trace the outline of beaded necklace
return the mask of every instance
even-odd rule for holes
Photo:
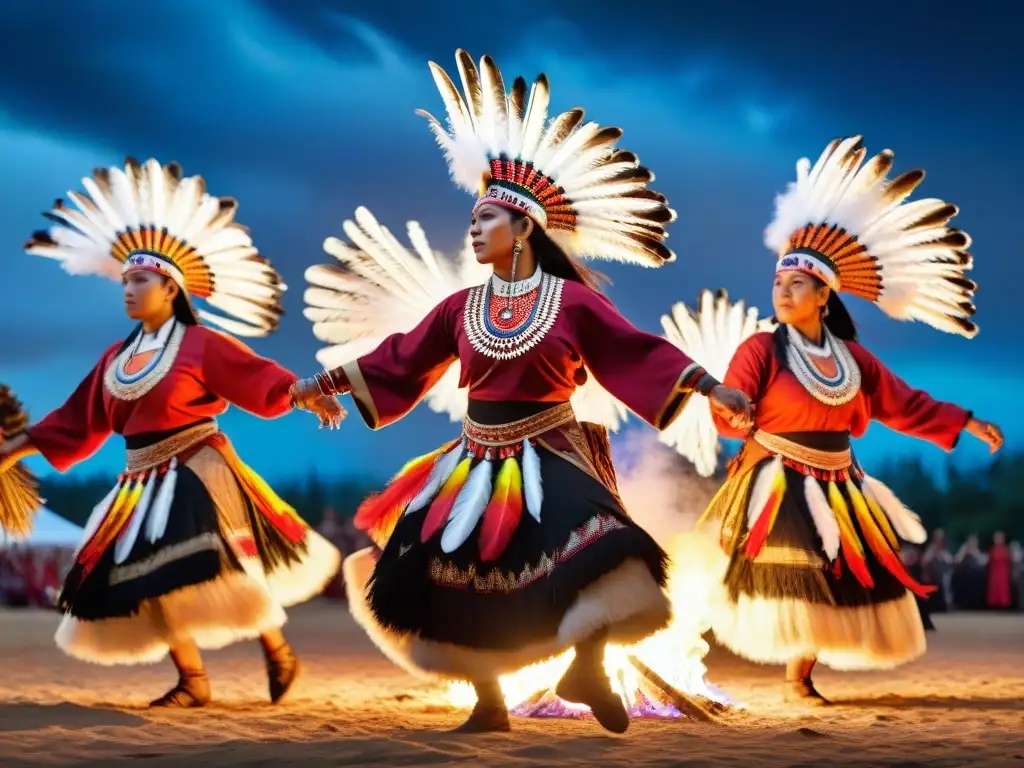
[[[538,267],[531,278],[510,283],[494,275],[483,285],[470,289],[464,311],[464,326],[467,337],[475,351],[490,358],[504,360],[521,356],[538,344],[554,324],[560,308],[563,280],[545,273]]]
[[[796,330],[787,326],[787,360],[789,368],[811,396],[825,405],[838,406],[849,402],[859,393],[861,382],[861,372],[848,348],[841,340],[835,338],[827,327],[823,328],[822,344],[820,348],[810,343]],[[836,366],[836,376],[826,377],[813,362],[812,357],[823,359],[832,358]]]

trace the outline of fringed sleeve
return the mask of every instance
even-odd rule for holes
[[[773,337],[771,333],[757,333],[744,341],[736,350],[729,364],[723,383],[723,385],[742,391],[755,406],[760,395],[761,383],[767,379],[766,374],[773,364],[772,343]],[[720,435],[725,438],[742,439],[747,436],[747,430],[734,428],[712,411],[712,417],[716,428]]]
[[[26,432],[32,444],[53,467],[60,472],[65,472],[76,464],[89,458],[100,448],[113,431],[105,406],[103,394],[103,377],[111,359],[121,348],[122,342],[118,342],[109,348],[98,363],[81,382],[64,404],[50,413]]]
[[[954,404],[936,400],[924,391],[913,388],[886,368],[875,356],[859,344],[847,343],[861,371],[862,379],[862,390],[868,402],[871,418],[901,433],[931,442],[949,452],[957,445],[960,434],[971,417],[970,412]]]
[[[694,392],[706,395],[718,383],[703,368],[666,339],[638,329],[622,316],[606,297],[580,284],[566,282],[564,291],[584,364],[606,390],[640,417],[658,429],[666,429],[680,413]]]
[[[388,337],[373,351],[329,372],[339,392],[350,392],[357,409],[368,426],[373,430],[390,425],[410,412],[438,381],[457,358],[456,322],[465,300],[466,291],[460,291],[441,302],[415,327],[407,333],[397,333]]]
[[[250,413],[266,419],[276,418],[291,411],[289,390],[297,380],[297,376],[273,361],[258,355],[242,343],[233,338],[210,329],[198,327],[189,330],[203,334],[202,370],[203,382],[212,394]]]

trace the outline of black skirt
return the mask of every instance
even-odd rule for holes
[[[392,635],[412,636],[422,641],[495,654],[530,664],[584,637],[568,637],[562,625],[583,592],[630,561],[642,563],[637,607],[659,602],[665,606],[656,626],[647,627],[642,637],[668,623],[668,603],[661,591],[667,580],[667,555],[652,537],[630,519],[612,486],[537,441],[536,450],[544,489],[539,521],[524,511],[506,547],[495,560],[484,562],[478,541],[482,520],[459,548],[447,554],[442,548],[440,533],[422,542],[423,524],[429,508],[401,516],[380,554],[366,593],[369,610],[377,624]],[[470,417],[478,423],[503,424],[534,414],[547,406],[532,403],[496,404],[470,402]],[[629,594],[600,593],[588,595],[598,614],[607,615],[611,638],[615,638],[614,624],[630,620]],[[462,668],[445,664],[427,670],[465,677],[470,674]],[[536,658],[525,658],[515,653],[526,647],[544,648]],[[495,672],[512,670],[497,666]]]
[[[175,490],[164,534],[155,542],[151,542],[142,534],[123,563],[115,563],[115,546],[108,546],[87,574],[78,562],[69,570],[58,604],[60,609],[79,619],[92,620],[133,616],[143,601],[163,596],[180,589],[212,581],[231,571],[242,573],[243,569],[222,536],[217,512],[210,494],[197,475],[186,466],[178,466]]]

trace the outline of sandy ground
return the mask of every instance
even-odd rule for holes
[[[143,705],[172,685],[174,675],[169,662],[151,667],[105,669],[66,659],[51,642],[58,617],[44,612],[0,611],[0,765],[112,765],[143,758],[149,766],[254,766],[267,765],[418,766],[458,764],[462,768],[481,766],[702,766],[823,765],[903,766],[1024,765],[1024,615],[938,617],[927,658],[891,673],[847,675],[822,671],[818,687],[839,704],[826,710],[802,712],[783,706],[776,686],[780,670],[752,666],[716,649],[708,658],[709,679],[749,707],[720,724],[700,725],[683,721],[635,720],[625,737],[607,736],[591,721],[515,719],[513,733],[461,739],[444,733],[466,714],[446,706],[442,689],[413,680],[381,658],[340,605],[319,601],[293,610],[288,632],[305,665],[305,673],[287,703],[275,708],[266,703],[266,685],[259,648],[250,644],[207,655],[217,703],[199,712],[154,713]]]

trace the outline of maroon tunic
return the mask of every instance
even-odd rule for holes
[[[559,306],[551,327],[535,347],[512,359],[497,360],[476,350],[465,328],[465,305],[473,289],[461,290],[442,301],[410,332],[391,335],[373,351],[344,366],[333,374],[340,389],[351,391],[363,419],[373,430],[391,424],[406,415],[428,392],[457,358],[461,364],[460,387],[468,387],[471,399],[497,402],[520,401],[561,403],[568,401],[577,387],[585,382],[584,365],[605,389],[645,421],[663,430],[678,414],[706,372],[671,342],[636,328],[618,312],[607,298],[579,282],[563,281]]]
[[[860,392],[847,403],[837,406],[826,405],[811,396],[791,371],[780,368],[775,354],[772,333],[763,331],[747,339],[735,352],[723,384],[743,391],[755,404],[755,421],[759,429],[772,434],[803,432],[848,432],[855,438],[863,435],[873,419],[896,431],[929,441],[948,451],[953,449],[970,416],[969,412],[954,404],[938,401],[923,391],[914,389],[890,371],[868,350],[856,342],[845,342],[861,372]],[[716,427],[724,437],[743,438],[746,434],[733,429],[722,419],[715,417]]]
[[[55,469],[62,472],[93,455],[113,432],[128,437],[141,434],[172,430],[223,414],[231,403],[262,418],[274,418],[291,411],[289,389],[298,377],[272,361],[259,356],[241,343],[219,332],[199,326],[190,326],[186,330],[172,368],[149,392],[134,401],[116,398],[104,384],[105,373],[123,345],[122,341],[112,344],[64,404],[26,431],[32,443]]]

